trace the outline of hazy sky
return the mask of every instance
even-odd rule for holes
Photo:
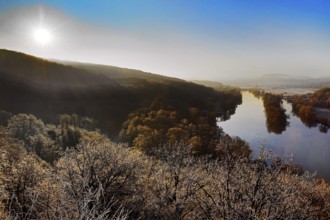
[[[55,0],[51,1],[21,0],[0,0],[0,48],[16,50],[35,55],[50,58],[106,64],[142,70],[187,79],[196,79],[219,80],[228,78],[256,76],[275,73],[311,76],[330,76],[330,0],[324,0],[135,0]],[[49,42],[43,44],[36,39],[36,31],[41,28],[48,31]]]

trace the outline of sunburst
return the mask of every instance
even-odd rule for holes
[[[33,33],[33,37],[36,43],[43,45],[46,45],[51,43],[53,38],[52,35],[51,31],[45,28],[39,27],[41,28],[36,28]]]

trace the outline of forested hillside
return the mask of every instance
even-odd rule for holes
[[[231,89],[226,92],[215,91],[214,89],[177,79],[139,71],[99,65],[63,62],[62,64],[7,50],[0,50],[0,109],[15,113],[25,112],[34,114],[48,122],[55,122],[59,114],[71,114],[75,113],[82,116],[88,116],[94,118],[101,129],[116,138],[124,121],[128,120],[128,115],[140,108],[146,107],[156,100],[161,100],[166,107],[177,112],[183,118],[189,116],[189,108],[196,108],[204,112],[212,112],[219,116],[232,112],[241,101],[241,96],[239,91]]]

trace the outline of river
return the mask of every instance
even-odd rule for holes
[[[288,126],[281,134],[269,133],[266,126],[266,117],[264,111],[263,103],[261,98],[259,99],[249,92],[242,92],[243,97],[242,104],[238,106],[235,113],[229,120],[218,122],[218,125],[227,133],[232,136],[238,136],[249,143],[254,153],[258,152],[261,144],[265,144],[266,148],[271,150],[274,153],[285,159],[289,159],[292,158],[294,163],[300,164],[302,167],[310,172],[316,171],[317,175],[315,176],[330,180],[330,129],[328,133],[321,133],[317,127],[309,128],[302,123],[298,117],[294,116],[291,112],[291,105],[284,100],[283,106],[290,117]]]

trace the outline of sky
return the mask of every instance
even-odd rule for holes
[[[312,76],[317,77],[330,76],[330,1],[326,0],[137,0],[69,0],[18,0],[12,1],[0,0],[0,48],[19,51],[46,58],[104,64],[136,69],[185,79],[216,80],[257,77],[266,74],[286,74],[294,76]]]

